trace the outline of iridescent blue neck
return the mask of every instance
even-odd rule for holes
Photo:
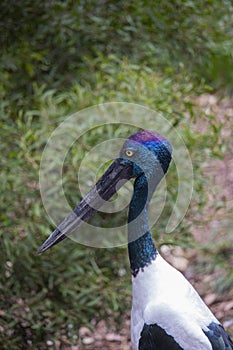
[[[155,247],[150,233],[148,213],[148,206],[150,198],[152,194],[148,193],[148,189],[147,182],[143,175],[135,180],[133,197],[130,203],[129,211],[128,224],[128,241],[129,239],[128,248],[129,256],[132,275],[136,276],[140,269],[143,270],[143,268],[149,265],[155,259],[157,255],[157,251]]]

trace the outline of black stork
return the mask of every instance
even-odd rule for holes
[[[131,339],[134,350],[233,350],[233,342],[220,323],[208,308],[195,290],[182,274],[165,261],[158,252],[153,242],[149,227],[148,212],[148,204],[156,187],[168,169],[171,160],[172,148],[168,140],[153,131],[143,130],[130,136],[125,142],[118,157],[111,165],[81,202],[76,207],[70,215],[66,218],[62,222],[38,250],[38,254],[45,251],[61,241],[75,229],[94,215],[103,203],[103,200],[108,201],[117,190],[115,185],[122,185],[131,178],[135,178],[133,195],[129,206],[128,223],[128,250],[132,276],[132,290]]]

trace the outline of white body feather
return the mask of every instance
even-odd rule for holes
[[[195,290],[182,274],[165,261],[159,254],[156,259],[148,266],[138,273],[136,277],[132,277],[133,294],[133,298],[131,320],[131,338],[134,350],[138,350],[140,335],[145,323],[149,325],[156,324],[164,329],[167,334],[171,335],[184,350],[212,350],[212,347],[208,339],[203,332],[203,330],[208,330],[207,326],[212,322],[219,323]]]

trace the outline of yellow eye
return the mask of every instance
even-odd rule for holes
[[[127,155],[125,156],[132,157],[134,153],[133,152],[133,151],[128,149],[129,150],[126,150],[125,154]]]

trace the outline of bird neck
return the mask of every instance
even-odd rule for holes
[[[147,181],[143,175],[135,180],[133,197],[132,197],[129,208],[128,225],[128,250],[129,256],[132,275],[136,276],[138,272],[151,263],[156,257],[158,253],[154,245],[150,231],[149,225],[148,208],[149,201],[152,194],[148,192],[148,188]]]

